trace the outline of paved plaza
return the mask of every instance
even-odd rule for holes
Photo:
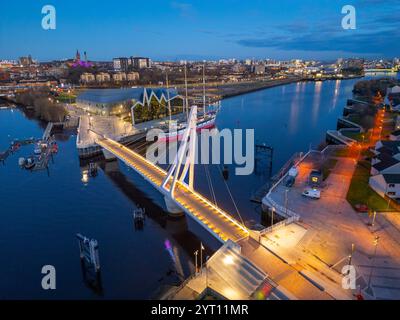
[[[277,203],[283,206],[287,205],[288,209],[300,215],[300,222],[283,227],[264,236],[262,240],[263,245],[292,265],[297,265],[301,270],[305,270],[311,279],[314,277],[321,280],[322,286],[332,286],[333,290],[340,292],[342,277],[340,273],[343,266],[349,263],[349,257],[354,243],[354,253],[350,263],[356,267],[357,275],[357,284],[362,289],[366,289],[371,277],[371,288],[365,292],[365,297],[381,299],[400,299],[400,234],[399,230],[400,220],[398,213],[378,214],[374,228],[368,225],[372,219],[366,214],[357,213],[345,199],[356,164],[354,159],[346,158],[337,158],[337,163],[327,179],[323,183],[321,190],[321,198],[317,200],[306,198],[301,195],[307,186],[309,173],[313,169],[318,167],[323,159],[314,154],[299,165],[299,175],[294,186],[288,189],[281,183],[271,194],[271,198]],[[376,257],[374,259],[374,238],[379,235]]]

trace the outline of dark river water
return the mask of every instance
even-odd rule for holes
[[[164,202],[160,194],[135,173],[120,162],[102,163],[97,177],[89,179],[88,183],[82,183],[82,170],[75,146],[75,134],[57,135],[59,151],[48,171],[34,172],[24,171],[18,167],[18,158],[32,154],[33,146],[25,146],[0,165],[0,299],[52,298],[57,299],[147,299],[153,297],[159,290],[178,283],[193,272],[193,252],[199,248],[201,241],[208,244],[211,236],[186,218],[169,218],[164,211]],[[310,146],[316,147],[325,137],[326,129],[335,129],[337,119],[341,114],[347,98],[351,98],[353,85],[357,80],[297,83],[268,89],[224,100],[217,121],[217,128],[254,128],[256,140],[274,148],[273,172],[277,171],[291,156],[294,152],[307,151]],[[260,206],[250,202],[250,197],[265,181],[265,170],[248,176],[235,176],[230,165],[230,175],[226,187],[221,176],[220,167],[212,165],[206,169],[199,164],[195,171],[196,190],[211,198],[210,185],[207,181],[207,169],[219,205],[247,223],[260,221]],[[41,137],[44,130],[44,125],[26,116],[21,110],[0,110],[0,152],[7,148],[11,140],[18,138]],[[101,284],[92,281],[82,273],[76,236],[78,232],[98,240],[100,248]],[[41,270],[43,265],[53,265],[56,269],[56,290],[44,291],[41,286]],[[146,208],[147,217],[143,231],[135,230],[131,213],[135,204]],[[229,192],[231,192],[241,217],[237,213]],[[208,247],[205,256],[213,251]]]

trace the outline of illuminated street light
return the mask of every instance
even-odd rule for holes
[[[352,243],[351,248],[351,254],[350,252],[348,264],[350,267],[352,262],[352,257],[355,250],[355,245],[356,244]],[[350,274],[350,269],[349,272]]]
[[[203,262],[202,255],[203,250],[205,250],[204,246],[203,245],[201,241],[200,246],[200,270],[202,273],[202,269],[203,265],[202,267]]]
[[[233,257],[231,255],[227,255],[224,259],[223,261],[225,265],[232,265],[234,262]]]
[[[375,211],[374,210],[373,215],[372,222],[368,224],[372,227],[374,227],[375,223],[376,217],[377,212]]]
[[[374,239],[374,253],[370,272],[369,277],[367,289],[368,290],[372,289],[371,288],[371,282],[374,266],[375,259],[377,251],[377,247],[379,242],[380,237],[378,236],[377,235]]]
[[[208,270],[207,263],[209,259],[209,256],[207,256],[206,259],[206,290],[208,287]]]
[[[272,227],[274,223],[274,219],[275,207],[272,207],[271,214],[271,227]]]
[[[195,274],[199,273],[198,272],[198,263],[197,261],[198,251],[197,249],[194,253],[195,257]]]
[[[285,192],[285,212],[287,216],[288,213],[288,195],[289,189],[286,189]]]
[[[390,204],[390,203],[392,199],[390,196],[388,202],[387,210],[389,210]]]

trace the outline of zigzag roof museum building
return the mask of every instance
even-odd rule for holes
[[[168,113],[168,101],[170,101],[171,107],[171,113],[182,112],[183,101],[183,97],[179,95],[176,89],[156,88],[130,88],[128,89],[90,89],[83,92],[77,97],[76,102],[78,107],[92,114],[96,114],[108,116],[113,115],[127,117],[132,113],[132,122],[135,123],[152,120],[166,116]]]

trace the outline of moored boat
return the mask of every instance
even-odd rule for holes
[[[205,64],[203,67],[203,113],[198,117],[196,127],[196,131],[198,132],[205,129],[210,129],[215,127],[215,122],[220,106],[220,101],[215,102],[210,105],[206,106],[206,100],[205,77]],[[158,141],[165,142],[171,142],[176,141],[182,139],[184,133],[188,123],[178,123],[177,125],[171,126],[165,130],[163,135],[159,135]],[[214,109],[208,111],[205,109],[212,107]],[[187,86],[186,75],[185,71],[185,85]],[[186,94],[186,105],[188,105],[187,93]],[[185,91],[187,92],[187,87]]]
[[[182,138],[186,128],[186,123],[184,124],[180,124],[172,128],[172,130],[166,131],[165,131],[164,135],[159,136],[158,141],[165,142],[171,142],[179,140]],[[198,120],[196,127],[196,131],[199,132],[204,129],[210,129],[214,127],[215,127],[216,114],[218,113],[215,112],[207,114],[199,119]]]
[[[28,170],[29,170],[33,169],[36,164],[35,162],[35,158],[33,157],[27,157],[29,158],[25,159],[24,168]]]

